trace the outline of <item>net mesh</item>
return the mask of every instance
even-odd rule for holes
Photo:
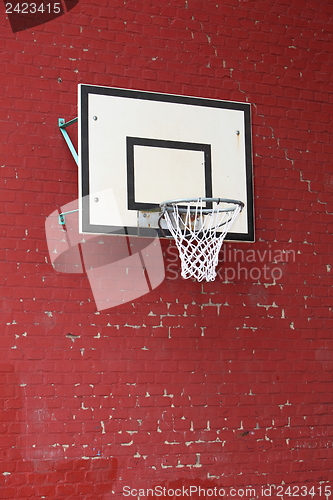
[[[181,199],[174,202],[168,202],[164,205],[162,204],[164,218],[178,249],[181,262],[181,275],[184,279],[193,278],[200,282],[204,280],[208,281],[214,281],[216,277],[216,267],[218,263],[218,256],[225,237],[240,212],[243,204],[224,201],[224,203],[216,202],[212,203],[212,209],[208,209],[203,206],[203,199],[199,199],[186,205]]]

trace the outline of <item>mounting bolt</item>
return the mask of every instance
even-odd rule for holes
[[[99,198],[97,197],[95,198],[94,199],[95,202],[99,202]]]
[[[93,116],[93,120],[96,121],[97,121],[98,117],[97,116]]]
[[[240,131],[238,130],[236,130],[236,135],[240,135]]]

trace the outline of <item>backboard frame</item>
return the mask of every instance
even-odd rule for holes
[[[244,136],[244,171],[246,186],[246,200],[240,200],[246,203],[247,231],[228,233],[226,240],[254,242],[254,207],[251,123],[251,109],[250,104],[178,95],[157,93],[145,91],[79,84],[79,188],[80,210],[80,229],[81,233],[107,234],[113,233],[127,235],[155,236],[157,231],[160,237],[169,237],[168,231],[161,233],[157,226],[152,230],[148,228],[140,228],[135,224],[116,225],[92,222],[91,211],[92,199],[95,195],[91,187],[91,175],[92,161],[90,157],[91,116],[90,101],[91,96],[107,96],[153,103],[167,103],[195,107],[194,109],[234,110],[242,113]],[[156,137],[138,137],[127,135],[125,144],[127,161],[127,195],[128,210],[142,211],[157,210],[163,199],[150,203],[136,200],[134,182],[134,148],[142,146],[146,148],[163,148],[167,151],[180,149],[186,151],[201,152],[204,158],[204,181],[205,187],[201,195],[206,198],[220,196],[220,193],[213,192],[214,182],[212,178],[212,166],[211,147],[210,143],[204,143]],[[226,197],[236,198],[231,193]],[[116,115],[113,120],[118,120]]]

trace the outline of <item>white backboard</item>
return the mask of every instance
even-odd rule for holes
[[[183,96],[86,85],[79,85],[79,138],[81,221],[80,228],[83,233],[111,233],[150,236],[149,228],[157,228],[159,204],[171,199],[202,197],[214,197],[240,200],[246,205],[227,236],[228,240],[254,241],[252,164],[250,105],[246,103],[239,103]]]

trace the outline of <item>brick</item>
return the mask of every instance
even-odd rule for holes
[[[5,64],[0,92],[2,158],[0,172],[4,216],[1,223],[2,353],[0,412],[2,444],[0,455],[11,476],[3,476],[2,498],[98,498],[112,493],[114,477],[148,486],[163,463],[169,484],[177,484],[183,472],[195,471],[196,453],[200,453],[200,474],[220,476],[222,461],[225,484],[259,484],[259,475],[265,474],[271,483],[311,481],[318,482],[331,475],[332,463],[327,437],[331,432],[331,326],[331,218],[328,207],[331,200],[329,113],[332,102],[329,93],[331,49],[327,26],[333,10],[327,1],[317,6],[285,2],[234,5],[230,0],[219,5],[195,2],[167,5],[115,2],[111,10],[105,1],[87,4],[83,11],[80,3],[55,21],[12,37],[9,24],[0,37]],[[45,217],[58,207],[77,198],[76,167],[57,128],[57,117],[76,117],[77,82],[251,102],[252,108],[255,178],[256,242],[250,246],[258,252],[274,243],[279,250],[295,249],[295,258],[281,264],[283,274],[279,281],[244,279],[198,284],[179,278],[179,260],[173,243],[162,242],[168,276],[158,289],[130,303],[97,314],[86,274],[67,275],[53,270],[49,263],[44,231]],[[35,411],[44,408],[50,418],[35,422]],[[97,457],[98,453],[117,456],[118,464]],[[69,332],[80,336],[73,342],[66,336]],[[242,267],[251,270],[251,264],[241,262]],[[305,448],[310,438],[315,447]],[[225,444],[214,441],[217,435]],[[167,445],[176,438],[179,444]]]

